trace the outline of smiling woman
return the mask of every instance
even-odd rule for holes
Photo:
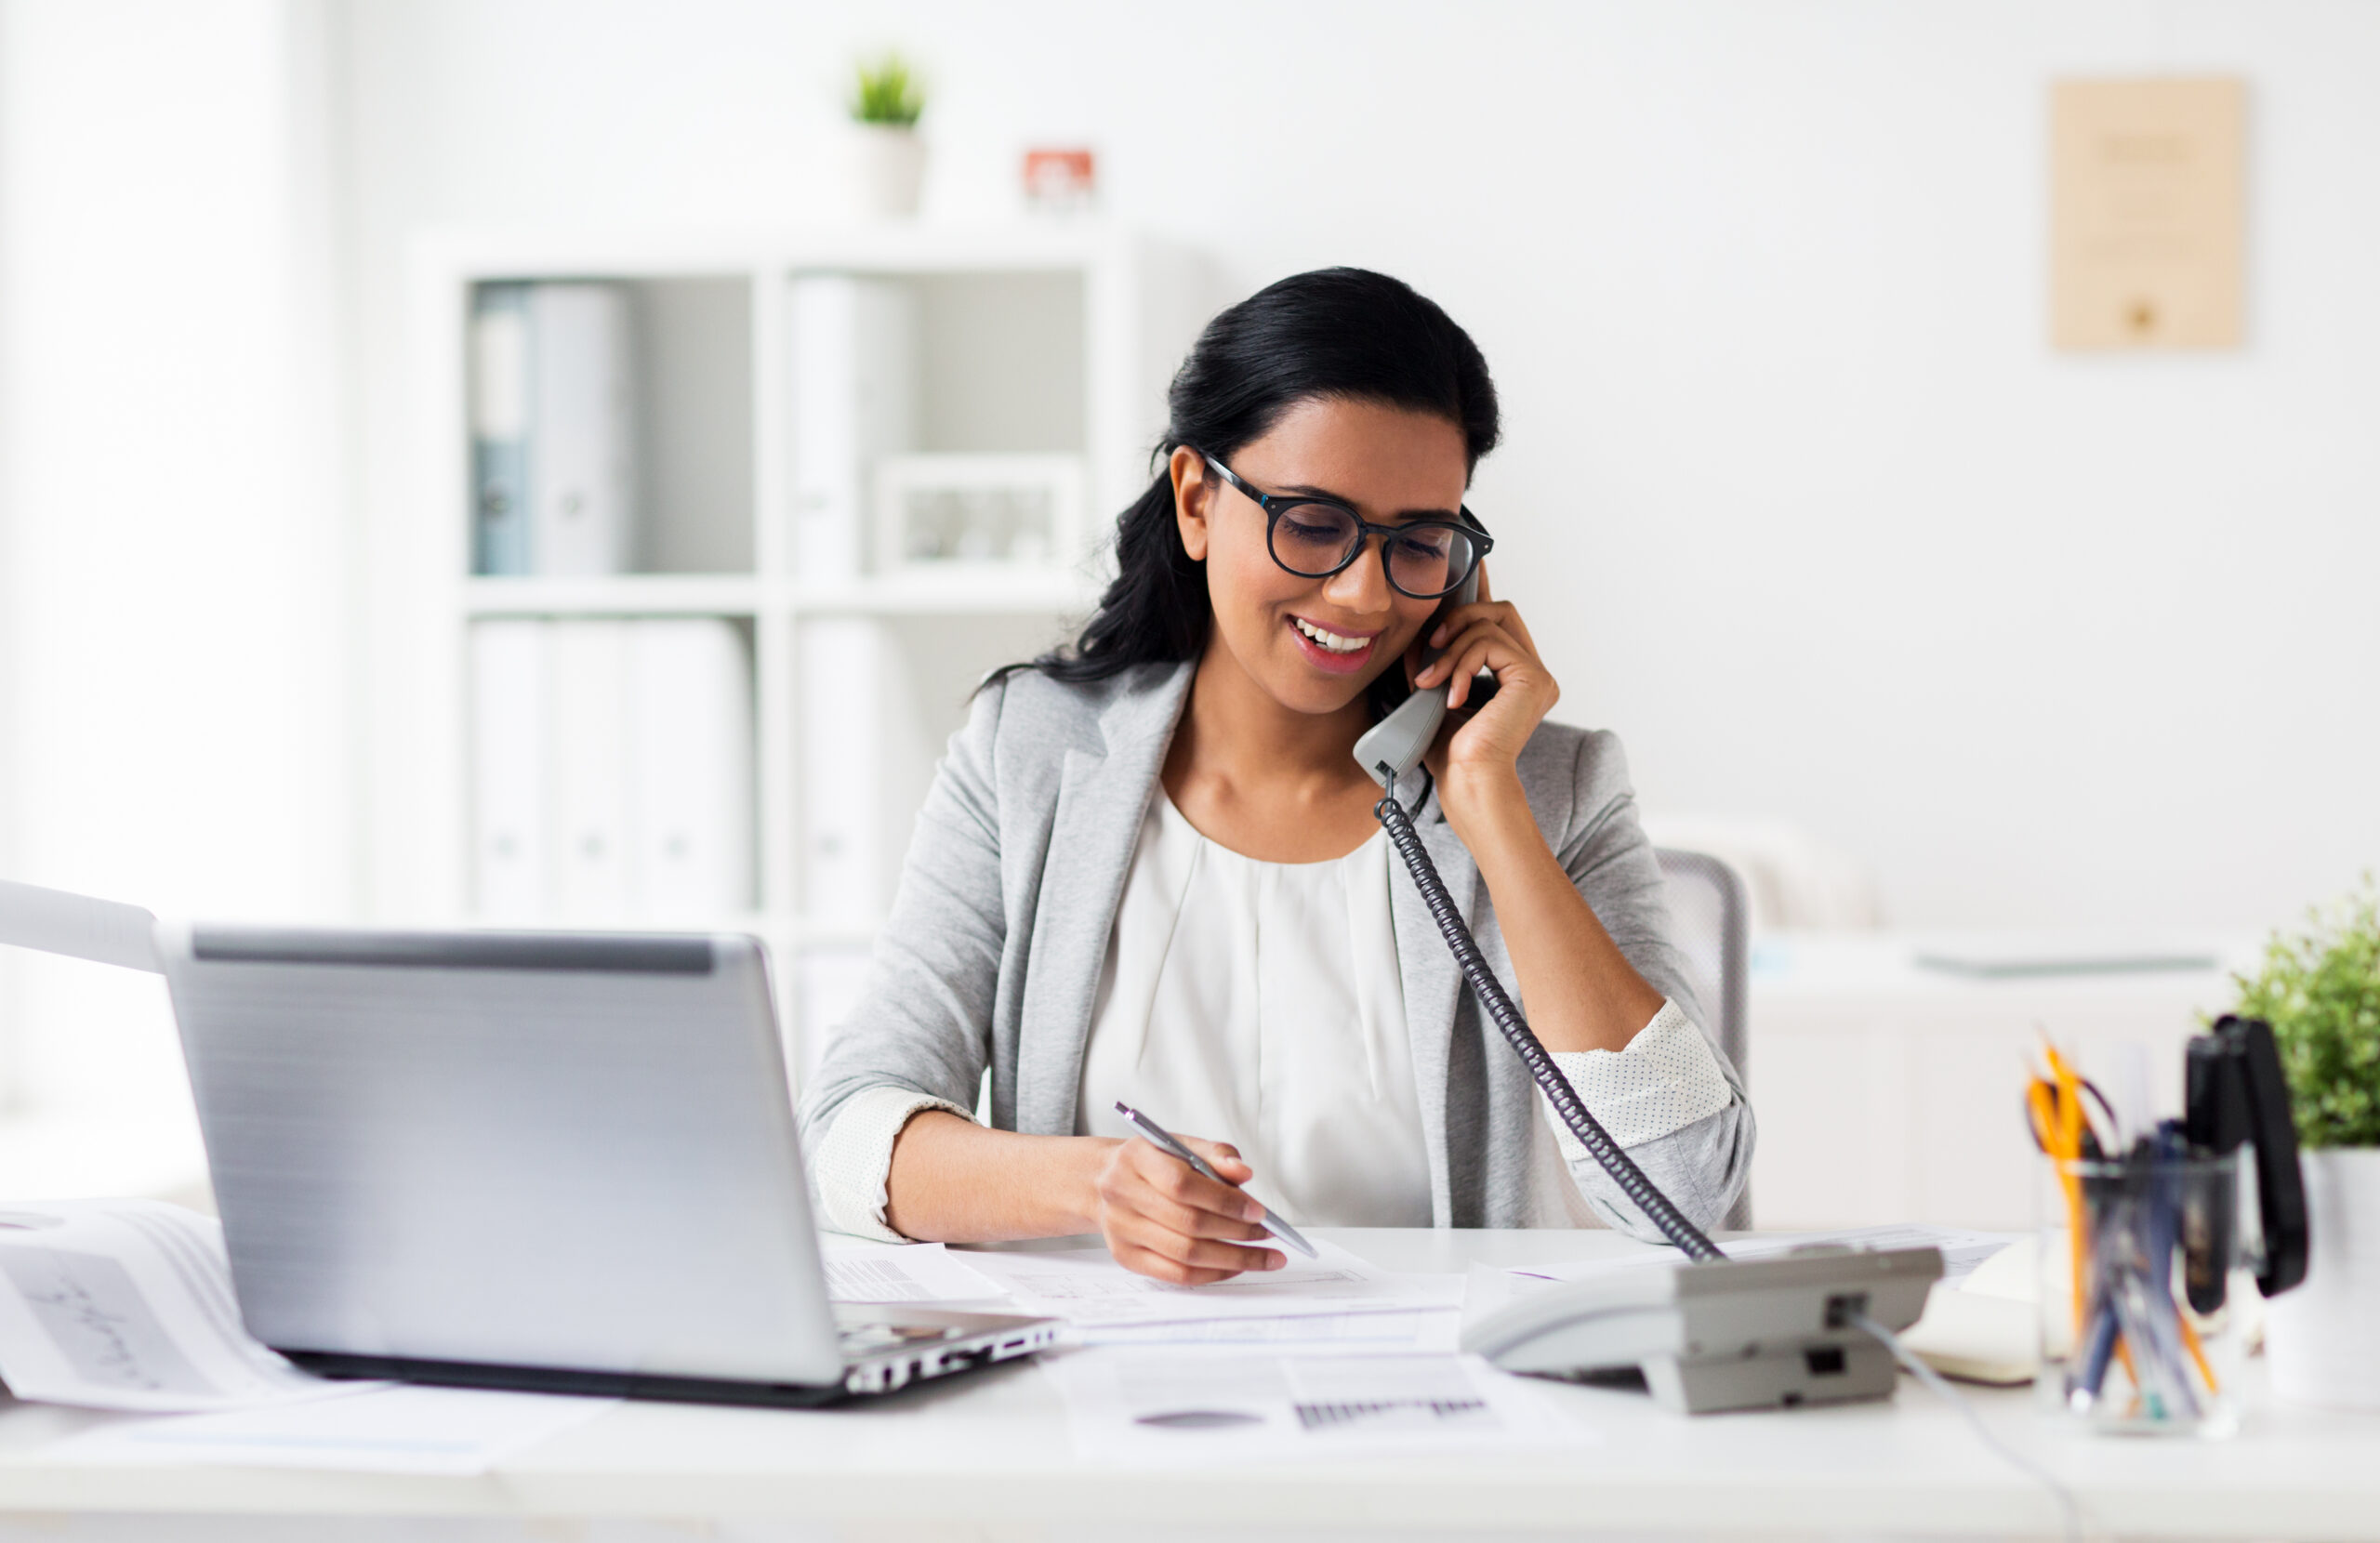
[[[1173,381],[1162,472],[1117,523],[1118,575],[1076,645],[988,680],[928,798],[864,1001],[831,1041],[803,1116],[827,1220],[866,1235],[976,1241],[1098,1231],[1129,1268],[1191,1284],[1276,1266],[1250,1188],[1293,1222],[1346,1225],[1607,1224],[1655,1234],[1541,1102],[1517,1062],[1492,1049],[1417,893],[1391,868],[1355,741],[1413,687],[1446,684],[1454,710],[1426,760],[1433,785],[1415,820],[1493,969],[1527,1002],[1541,1039],[1612,1136],[1698,1225],[1715,1224],[1747,1175],[1754,1128],[1739,1079],[1707,1038],[1667,937],[1660,880],[1613,736],[1544,722],[1560,692],[1514,607],[1492,598],[1482,561],[1493,542],[1462,504],[1473,468],[1499,437],[1495,390],[1476,346],[1441,310],[1394,278],[1339,269],[1285,279],[1214,319]],[[1190,1141],[1225,1182],[1200,1176],[1106,1113],[1120,1101],[1145,1107]],[[988,1069],[988,1125],[970,1110]],[[1477,599],[1447,600],[1477,571]]]

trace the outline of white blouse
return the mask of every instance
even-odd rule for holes
[[[1121,1137],[1132,1134],[1112,1105],[1120,1098],[1176,1133],[1229,1142],[1256,1171],[1250,1189],[1292,1222],[1319,1225],[1428,1226],[1432,1219],[1429,1166],[1414,1078],[1390,899],[1390,853],[1384,832],[1338,860],[1301,864],[1257,862],[1197,833],[1160,788],[1144,820],[1097,989],[1078,1105],[1077,1133]],[[1667,1003],[1622,1051],[1556,1052],[1554,1059],[1621,1147],[1659,1139],[1728,1106],[1730,1088],[1707,1041],[1673,1003]],[[883,1218],[892,1147],[908,1118],[929,1108],[974,1116],[943,1099],[888,1084],[852,1096],[818,1142],[813,1173],[825,1226],[898,1242]],[[1593,1225],[1561,1164],[1585,1155],[1540,1097],[1547,1130],[1530,1171],[1534,1224]]]
[[[1113,1106],[1121,1099],[1174,1132],[1230,1142],[1256,1172],[1251,1190],[1292,1223],[1426,1227],[1432,1220],[1430,1180],[1390,912],[1389,847],[1383,831],[1339,860],[1304,864],[1258,862],[1204,837],[1160,790],[1145,817],[1098,987],[1078,1105],[1077,1133],[1128,1138],[1133,1133]]]

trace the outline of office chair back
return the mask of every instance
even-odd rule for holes
[[[1703,852],[1658,848],[1656,855],[1665,877],[1672,941],[1683,955],[1710,1029],[1723,1051],[1748,1086],[1748,1013],[1749,896],[1741,877],[1726,862]],[[1752,1226],[1749,1185],[1726,1218],[1726,1226],[1739,1229]]]

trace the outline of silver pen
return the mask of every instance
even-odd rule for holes
[[[1160,1150],[1183,1162],[1204,1177],[1235,1189],[1191,1149],[1144,1114],[1117,1100],[1114,1107],[1136,1131]],[[1263,1207],[1261,1220],[1264,1230],[1312,1259],[1318,1257],[1312,1245],[1267,1207]]]

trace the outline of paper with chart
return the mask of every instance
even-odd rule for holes
[[[41,1453],[46,1460],[102,1465],[285,1467],[455,1475],[483,1472],[502,1459],[615,1406],[614,1400],[424,1387],[380,1387],[355,1396],[207,1414],[118,1419],[52,1444]]]
[[[373,1384],[328,1381],[302,1372],[246,1335],[235,1303],[219,1223],[187,1208],[160,1202],[85,1200],[0,1206],[0,1377],[19,1399],[124,1410],[158,1412],[232,1409],[273,1402],[352,1393]]]
[[[1104,1248],[971,1252],[968,1263],[1001,1285],[1018,1312],[1061,1318],[1077,1325],[1150,1324],[1223,1318],[1267,1318],[1401,1311],[1460,1305],[1461,1277],[1405,1276],[1382,1271],[1335,1244],[1316,1239],[1317,1258],[1310,1261],[1291,1256],[1281,1270],[1246,1273],[1211,1286],[1180,1286],[1128,1272]]]
[[[1297,1461],[1403,1450],[1592,1442],[1593,1433],[1565,1419],[1534,1390],[1474,1357],[1445,1354],[1316,1357],[1109,1351],[1073,1352],[1042,1363],[1064,1398],[1078,1452],[1087,1458],[1147,1463]]]
[[[901,1245],[821,1233],[819,1252],[832,1299],[840,1302],[884,1304],[983,1300],[1003,1297],[1004,1288],[951,1254],[940,1243]]]

